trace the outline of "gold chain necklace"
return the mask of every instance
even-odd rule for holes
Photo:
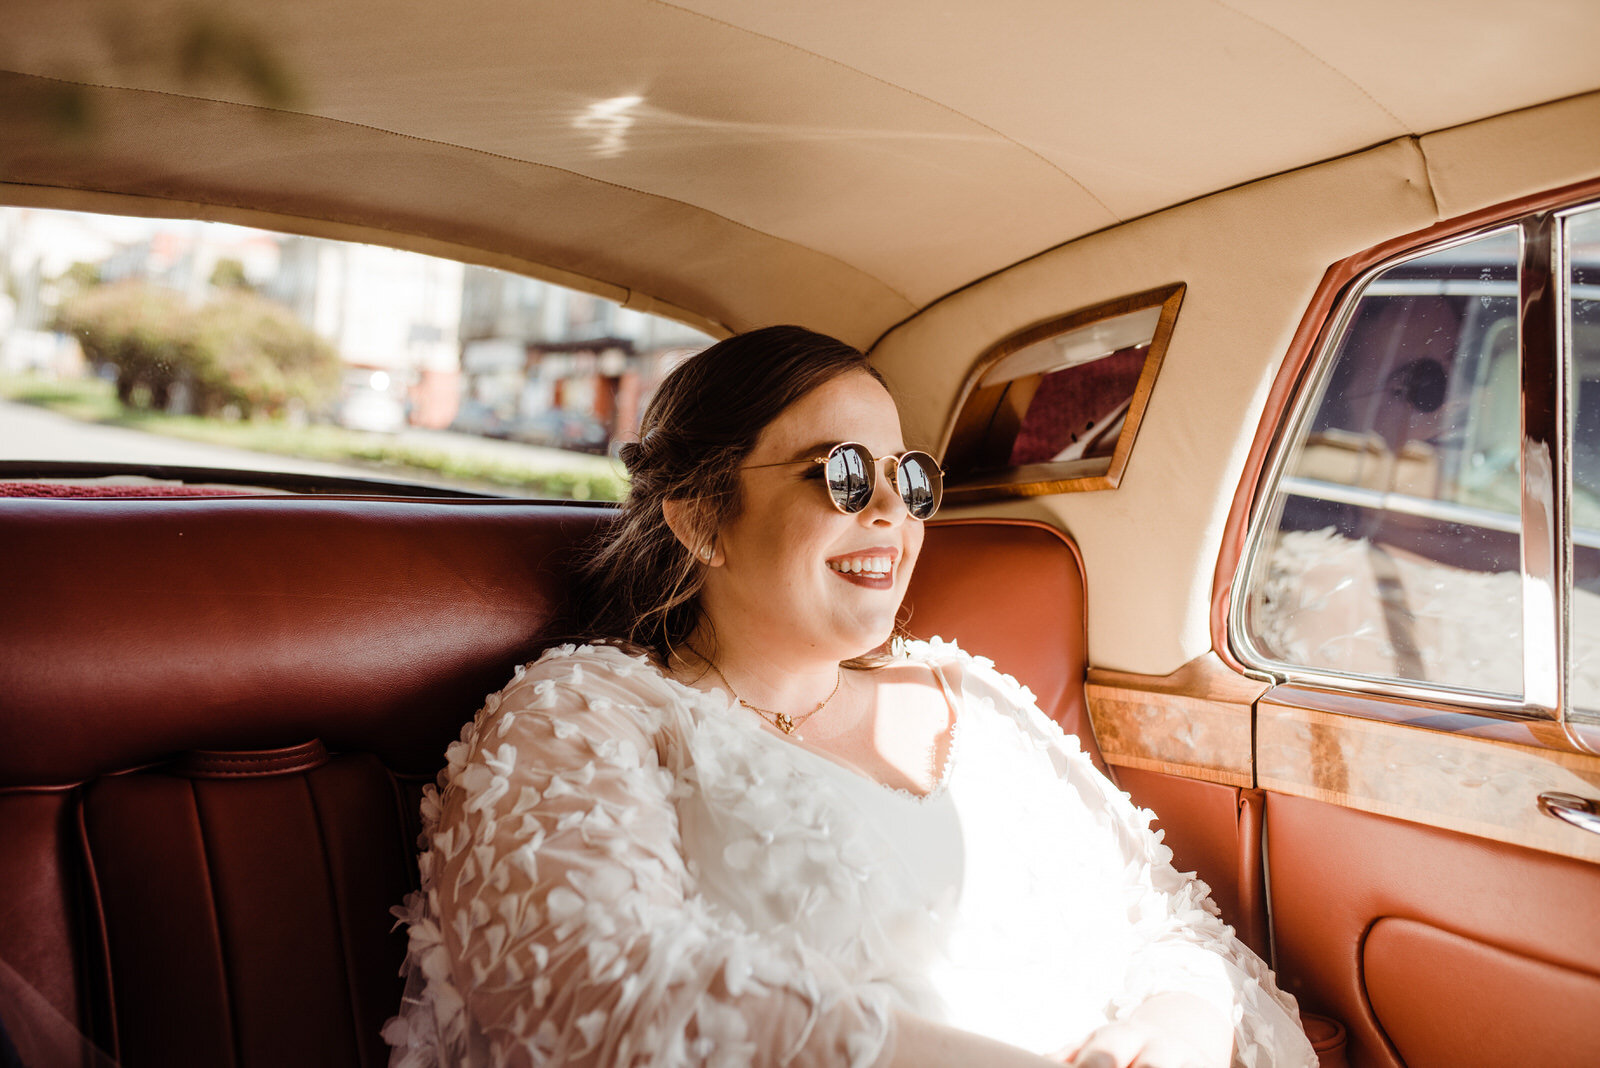
[[[838,692],[842,684],[842,664],[838,667],[835,685],[828,695],[813,709],[797,717],[792,717],[784,713],[776,712],[756,706],[741,697],[715,662],[701,655],[691,646],[693,652],[711,666],[739,704],[757,713],[787,736],[792,734],[813,716],[827,706]]]

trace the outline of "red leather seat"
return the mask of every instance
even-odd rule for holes
[[[414,884],[417,795],[480,700],[563,626],[571,550],[605,520],[605,509],[506,502],[283,499],[0,500],[0,827],[0,957],[43,1006],[125,1064],[371,1065],[387,1060],[377,1029],[398,1003],[403,942],[386,911]],[[912,594],[912,631],[960,640],[1030,685],[1048,712],[1089,739],[1084,711],[1083,579],[1074,548],[1057,533],[1034,523],[932,523]],[[12,1026],[26,1063],[53,1063],[36,1026]]]

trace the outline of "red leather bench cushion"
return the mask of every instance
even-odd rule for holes
[[[90,878],[91,904],[103,919],[103,943],[117,1052],[126,1066],[186,1064],[286,1065],[379,1065],[388,1058],[378,1031],[397,1005],[404,936],[394,931],[388,909],[415,884],[409,863],[411,843],[399,793],[386,770],[368,753],[327,758],[318,745],[316,756],[286,770],[241,767],[230,775],[196,777],[179,768],[101,778],[85,790],[82,802],[83,845]]]
[[[606,520],[606,509],[513,502],[285,499],[0,500],[0,799],[7,832],[0,860],[0,957],[55,1008],[128,1063],[381,1063],[377,1027],[398,1003],[401,944],[387,912],[411,884],[416,792],[481,700],[564,625],[573,549]],[[932,523],[911,593],[913,632],[955,639],[1030,685],[1047,713],[1089,740],[1084,709],[1084,582],[1074,547],[1053,530],[1031,522]],[[327,762],[261,759],[237,776],[176,759],[193,750],[255,751],[295,745],[319,738],[331,755]]]

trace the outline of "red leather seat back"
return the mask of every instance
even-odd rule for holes
[[[332,752],[371,751],[393,770],[431,775],[462,720],[509,677],[510,667],[533,652],[567,599],[571,582],[558,554],[590,535],[607,510],[510,502],[298,499],[0,500],[0,775],[0,786],[82,782],[103,773],[165,760],[188,749],[270,749],[320,737]]]
[[[156,771],[104,777],[83,791],[83,841],[93,907],[101,918],[116,1045],[123,1065],[217,1064],[258,1065],[380,1065],[388,1058],[378,1031],[397,1006],[396,980],[405,945],[387,910],[413,886],[410,837],[393,779],[370,753],[330,757],[318,742],[269,754],[206,754]]]
[[[467,718],[560,623],[571,585],[564,555],[605,521],[606,509],[499,502],[284,499],[0,500],[0,840],[0,958],[47,1007],[125,1063],[382,1063],[377,1026],[399,1003],[399,943],[387,911],[413,882],[416,795]],[[248,776],[196,778],[171,761],[192,750],[262,751],[315,740],[335,755],[323,766],[269,775],[259,761]]]
[[[552,636],[566,632],[572,551],[606,520],[605,509],[509,502],[198,498],[165,500],[0,500],[0,890],[0,958],[51,1007],[125,1064],[379,1064],[386,1058],[377,1029],[398,1004],[403,943],[387,911],[415,882],[416,796],[481,700]],[[913,632],[954,639],[1032,687],[1045,710],[1092,745],[1084,712],[1084,586],[1075,548],[1054,530],[1030,522],[934,522],[910,594]]]
[[[910,616],[906,627],[919,638],[937,636],[958,642],[965,651],[989,658],[1032,690],[1042,710],[1075,735],[1100,768],[1105,770],[1088,718],[1084,687],[1088,664],[1085,579],[1077,546],[1055,529],[1034,521],[955,519],[930,522],[906,601]]]

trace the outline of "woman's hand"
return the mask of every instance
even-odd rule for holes
[[[1191,994],[1169,993],[1152,996],[1125,1018],[1097,1029],[1075,1050],[1064,1051],[1063,1062],[1075,1068],[1228,1068],[1232,1053],[1232,1026],[1212,1004]]]

